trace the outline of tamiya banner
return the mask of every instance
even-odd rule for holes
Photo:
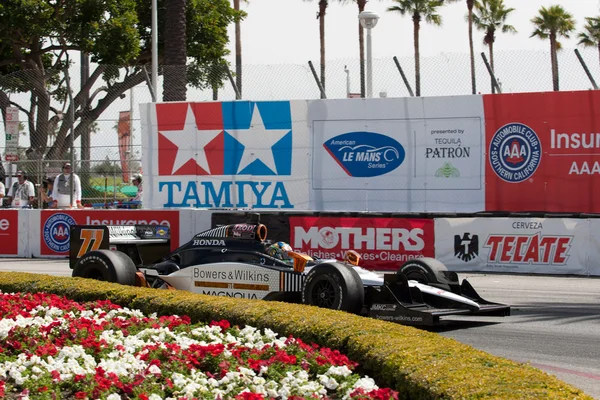
[[[359,265],[370,270],[397,270],[406,261],[417,258],[434,256],[434,221],[430,219],[411,219],[366,217],[335,217],[291,216],[289,220],[290,232],[290,245],[296,250],[324,259],[334,259],[343,260],[346,250],[356,250],[362,257]]]
[[[76,225],[168,225],[171,229],[171,249],[179,248],[179,212],[174,210],[87,210],[42,210],[40,220],[40,255],[68,255],[70,247],[70,225]]]
[[[435,257],[445,264],[450,269],[456,271],[488,271],[514,273],[569,274],[585,275],[597,267],[600,256],[599,246],[591,246],[590,220],[582,219],[550,218],[436,218],[435,223]]]
[[[580,91],[575,92],[526,93],[484,96],[486,135],[486,211],[538,211],[561,212],[600,212],[600,120],[600,91]]]
[[[145,104],[141,106],[142,142],[142,161],[145,174],[144,206],[152,208],[224,208],[247,209],[306,209],[308,205],[308,158],[310,138],[306,121],[306,101],[231,101],[233,102],[171,103]]]
[[[0,256],[14,256],[18,254],[19,226],[19,210],[0,210]]]

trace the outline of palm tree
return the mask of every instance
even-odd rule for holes
[[[319,10],[317,13],[317,19],[319,19],[320,48],[320,79],[323,89],[325,89],[325,73],[326,69],[325,67],[326,63],[325,58],[325,22],[326,10],[328,6],[328,0],[319,0]],[[307,1],[313,1],[311,0],[304,0]]]
[[[578,44],[581,44],[587,47],[596,47],[599,52],[599,58],[600,56],[600,17],[586,17],[586,23],[584,27],[584,31],[579,33],[578,36],[579,40]]]
[[[241,33],[241,14],[239,13],[240,9],[240,0],[233,0],[234,9],[238,14],[235,20],[235,54],[236,76],[236,85],[238,89],[240,100],[242,97],[242,56]],[[242,0],[247,3],[248,3],[248,0]]]
[[[398,12],[402,15],[412,15],[413,25],[414,44],[415,64],[415,86],[416,96],[420,96],[420,60],[419,39],[420,21],[424,18],[426,22],[431,23],[438,26],[442,24],[442,17],[437,13],[437,9],[444,4],[444,0],[393,0],[397,5],[389,7],[386,11],[394,12]]]
[[[473,22],[477,29],[485,32],[483,43],[488,46],[490,61],[492,72],[494,72],[494,53],[493,48],[496,37],[495,33],[499,30],[504,33],[517,33],[516,29],[512,25],[505,23],[508,17],[515,9],[505,7],[504,0],[476,0],[474,7],[475,11],[473,14]],[[492,83],[492,93],[495,93],[495,87]]]
[[[531,20],[536,28],[530,37],[536,36],[544,40],[550,38],[552,71],[553,81],[553,91],[559,91],[559,75],[557,57],[557,51],[562,47],[558,39],[561,36],[568,38],[570,33],[575,29],[575,21],[572,14],[568,13],[561,5],[553,5],[548,8],[541,7],[538,15]]]
[[[163,83],[163,101],[186,101],[187,80],[186,63],[187,59],[186,20],[186,0],[166,0],[165,25],[164,60],[165,76]]]
[[[470,60],[471,75],[472,91],[472,95],[477,93],[476,87],[475,66],[474,50],[473,41],[473,14],[474,0],[467,0],[468,18],[468,34],[469,38]]]
[[[359,31],[359,47],[360,69],[361,95],[361,97],[365,98],[365,65],[364,42],[364,30],[361,25],[357,18],[358,27]],[[365,9],[366,4],[368,0],[350,0],[352,1],[357,3],[359,14]],[[349,0],[339,0],[340,2],[345,3],[349,1]]]

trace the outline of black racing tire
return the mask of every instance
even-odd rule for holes
[[[428,284],[437,282],[435,271],[432,269],[427,261],[421,261],[421,259],[416,259],[405,262],[399,269],[397,273],[405,275],[408,280],[418,281],[419,283]]]
[[[329,309],[345,311],[356,314],[360,313],[364,304],[364,287],[361,279],[357,272],[351,267],[338,263],[317,265],[309,271],[304,281],[302,289],[302,303]]]
[[[98,250],[87,253],[77,261],[74,267],[72,277],[79,277],[122,284],[122,285],[135,286],[137,269],[131,258],[124,253],[119,251],[103,250]]]

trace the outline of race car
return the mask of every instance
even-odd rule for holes
[[[483,300],[466,279],[460,285],[457,273],[448,270],[444,264],[434,258],[422,258],[405,262],[396,273],[379,274],[359,266],[361,256],[354,250],[347,251],[342,259],[319,259],[294,250],[286,243],[267,240],[267,227],[259,222],[224,225],[201,232],[179,248],[171,250],[169,227],[143,225],[117,226],[75,225],[71,227],[70,242],[70,266],[73,270],[72,276],[153,288],[185,290],[206,295],[291,302],[333,309],[408,325],[437,325],[442,317],[461,314],[505,316],[510,315],[510,306]]]

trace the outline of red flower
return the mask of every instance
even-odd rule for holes
[[[231,327],[230,323],[226,320],[216,321],[212,320],[209,326],[218,326],[221,328],[221,332],[224,332]]]
[[[39,392],[44,392],[48,390],[48,387],[47,386],[44,386],[39,388],[38,389]]]
[[[236,396],[235,399],[246,400],[263,400],[264,398],[265,397],[261,394],[254,393],[248,392],[243,392]]]
[[[59,371],[54,370],[52,371],[51,372],[51,377],[52,377],[54,382],[57,382],[61,380]]]
[[[138,396],[140,400],[147,400],[149,399],[147,395],[144,393],[140,394],[138,395],[140,396]]]
[[[75,398],[80,399],[85,399],[87,398],[87,394],[86,392],[82,392],[80,391],[75,393]]]

